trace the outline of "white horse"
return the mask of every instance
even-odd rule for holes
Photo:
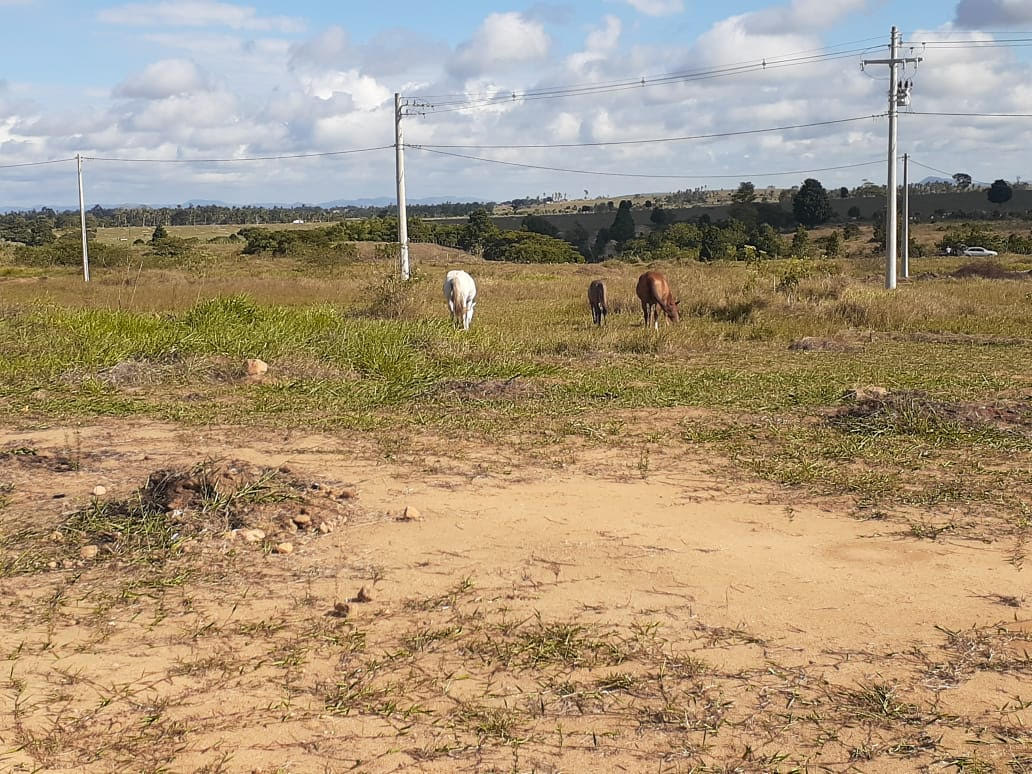
[[[472,277],[464,271],[458,270],[452,270],[447,273],[443,288],[444,295],[447,301],[453,324],[462,326],[463,330],[468,330],[472,321],[476,299],[477,291],[475,283]]]

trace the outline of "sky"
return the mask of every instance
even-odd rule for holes
[[[212,0],[104,1],[0,0],[0,207],[70,206],[77,196],[74,155],[83,154],[86,204],[168,204],[212,199],[238,204],[394,197],[394,93],[403,95],[406,182],[409,199],[494,200],[559,193],[572,198],[736,186],[741,181],[787,188],[813,176],[829,187],[886,181],[888,67],[860,63],[887,57],[890,27],[902,31],[901,55],[923,58],[904,73],[913,82],[910,107],[901,109],[898,149],[914,158],[913,179],[965,171],[978,181],[1032,176],[1032,0],[609,0],[586,2],[283,2]],[[1008,114],[1002,117],[921,113]]]

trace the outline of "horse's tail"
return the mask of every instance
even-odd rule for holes
[[[451,296],[452,306],[457,319],[462,320],[465,314],[466,308],[464,291],[461,287],[457,277],[453,277],[451,284]]]

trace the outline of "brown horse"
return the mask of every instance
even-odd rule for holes
[[[600,325],[605,322],[608,309],[606,287],[604,281],[600,280],[594,280],[589,284],[588,295],[588,299],[592,314],[594,325]]]
[[[675,322],[679,322],[678,301],[674,299],[667,278],[659,271],[648,271],[639,277],[636,289],[636,294],[641,302],[646,327],[652,326],[658,329],[659,321],[659,307],[663,310],[669,320]]]

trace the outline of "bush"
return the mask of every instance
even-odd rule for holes
[[[483,256],[486,260],[520,263],[584,263],[584,257],[568,243],[562,240],[531,232],[503,231],[486,245]]]
[[[13,253],[14,262],[22,265],[43,267],[56,266],[76,266],[82,263],[81,237],[77,234],[67,234],[49,244],[36,247],[17,245]],[[89,240],[88,245],[89,260],[91,266],[104,268],[129,264],[132,259],[132,252],[127,246],[107,244]]]

